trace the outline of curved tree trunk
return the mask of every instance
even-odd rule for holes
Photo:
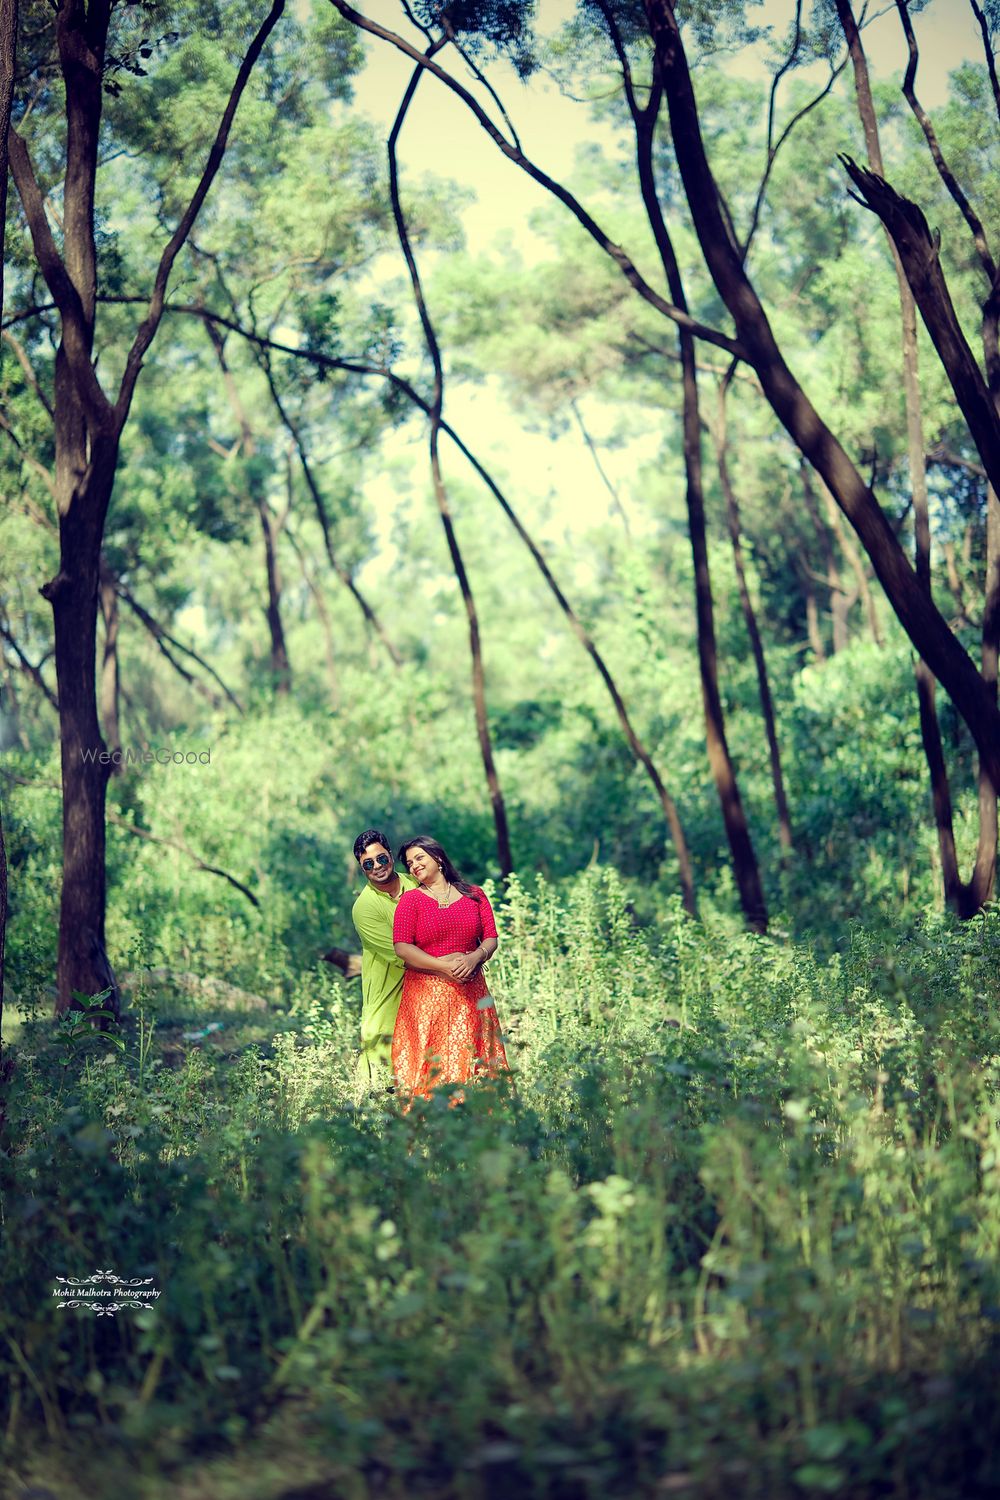
[[[961,915],[972,915],[992,894],[996,857],[997,797],[984,766],[979,767],[980,828],[975,866],[969,884],[962,882],[957,856],[948,773],[936,710],[936,681],[926,662],[919,659],[915,668],[922,739],[930,777],[945,901]],[[888,224],[884,225],[897,281],[901,313],[903,378],[914,523],[916,575],[930,599],[932,595],[931,538],[919,375],[916,303]],[[871,171],[881,176],[884,172],[877,118],[871,93],[866,57],[849,0],[834,0],[854,70],[856,94]],[[904,87],[914,112],[921,116],[912,88],[915,69],[915,44],[904,5],[899,5],[912,55]],[[987,609],[983,614],[983,678],[996,683],[995,649],[991,651]],[[939,171],[947,182],[949,174],[926,115],[920,120]],[[987,534],[987,589],[991,586],[990,532],[992,491],[988,499]],[[972,230],[980,253],[989,253],[985,241]]]
[[[932,745],[940,759],[940,769],[931,764],[946,897],[963,916],[976,913],[994,894],[997,851],[997,787],[980,757],[978,785],[979,833],[977,852],[969,883],[961,882],[954,846],[950,802],[936,713],[929,727]],[[895,0],[910,53],[902,91],[923,132],[938,174],[968,226],[987,285],[982,331],[988,385],[995,404],[1000,411],[1000,351],[997,328],[1000,315],[1000,280],[985,228],[947,163],[931,122],[915,92],[919,54],[906,0]],[[997,496],[994,486],[987,484],[986,557],[982,627],[981,676],[996,698],[997,652],[1000,631],[1000,579],[997,572],[1000,555]],[[955,561],[953,544],[944,547],[949,584],[963,619],[967,623],[964,592]],[[921,722],[933,712],[933,675],[921,664],[926,681],[921,695]],[[996,73],[987,28],[983,32],[995,95]],[[929,527],[925,521],[928,583],[929,587]],[[947,799],[939,816],[937,804],[939,793]],[[973,4],[977,17],[984,26],[983,13]],[[924,708],[924,695],[930,695],[930,710]],[[896,253],[897,275],[903,271]],[[914,315],[912,338],[916,336]],[[972,529],[966,531],[966,545]]]
[[[428,349],[434,368],[434,383],[430,414],[430,456],[433,486],[450,556],[466,611],[472,666],[474,710],[481,755],[494,818],[499,866],[503,879],[513,872],[513,866],[505,804],[495,763],[486,707],[485,682],[477,609],[454,527],[440,465],[439,440],[443,402],[443,368],[436,336],[426,307],[418,270],[410,243],[399,195],[396,143],[403,123],[423,70],[419,67],[414,70],[395,119],[388,143],[391,199],[398,237],[407,265]],[[444,38],[430,48],[434,52],[446,43]]]
[[[323,536],[327,558],[333,571],[348,590],[361,610],[367,624],[384,647],[394,666],[399,667],[402,663],[400,655],[378,616],[346,567],[342,565],[334,554],[330,527],[325,502],[303,440],[300,428],[284,404],[277,386],[267,350],[255,344],[259,365],[264,373],[275,408],[294,445],[306,484],[315,507]]]
[[[5,234],[8,175],[8,133],[11,117],[16,51],[18,8],[17,0],[0,0],[0,237]],[[0,792],[0,1035],[2,1031],[5,944],[7,916],[7,863],[2,821],[2,792]],[[3,278],[2,257],[0,257],[0,323],[3,311]]]
[[[264,612],[269,634],[271,683],[272,691],[278,696],[287,696],[291,689],[291,667],[283,625],[281,606],[282,585],[277,550],[281,524],[275,522],[266,496],[263,472],[251,462],[257,454],[256,439],[236,382],[225,354],[225,340],[214,324],[206,321],[204,325],[218,362],[229,401],[240,432],[240,444],[244,456],[248,461],[248,487],[249,497],[257,513],[263,537],[267,596]]]
[[[909,463],[914,520],[915,565],[918,580],[931,598],[931,542],[919,380],[916,311],[914,300],[892,238],[886,229],[900,300],[902,357]],[[931,784],[932,801],[939,846],[945,901],[956,909],[960,906],[962,887],[955,844],[950,787],[936,707],[936,680],[926,662],[918,658],[915,668],[921,736]],[[848,0],[834,0],[854,72],[856,98],[871,169],[881,175],[883,167],[877,119],[871,94],[867,63],[856,22]]]
[[[879,505],[837,438],[820,416],[785,361],[759,299],[743,267],[720,208],[718,188],[706,157],[691,80],[678,24],[669,0],[643,0],[650,32],[666,88],[675,153],[699,243],[715,285],[734,320],[742,349],[759,377],[768,402],[802,453],[825,479],[839,506],[861,539],[900,622],[949,695],[971,731],[993,781],[1000,785],[1000,711],[978,670],[920,584]],[[977,424],[988,433],[996,413],[988,418],[977,401]],[[979,452],[989,473],[993,455]],[[860,186],[866,181],[857,167],[852,174]]]
[[[974,867],[969,881],[963,889],[961,915],[974,916],[994,896],[998,846],[998,808],[997,787],[980,757],[979,774],[979,838]],[[987,487],[987,559],[982,631],[981,669],[983,677],[996,702],[1000,649],[1000,501],[992,486]]]
[[[721,484],[725,501],[740,602],[755,664],[761,710],[768,746],[773,792],[778,823],[779,839],[785,862],[793,849],[793,835],[783,776],[775,715],[764,650],[746,577],[743,556],[739,507],[729,472],[726,415],[726,398],[733,366],[719,385],[717,423],[714,429],[710,428],[714,441]]]
[[[701,447],[701,424],[694,337],[689,329],[677,327],[682,371],[682,417],[688,527],[694,569],[697,647],[703,701],[708,758],[719,801],[744,918],[751,930],[767,931],[767,911],[755,853],[728,744],[718,676],[718,658],[707,543]],[[655,83],[648,105],[640,111],[629,86],[627,90],[635,128],[640,185],[647,216],[653,232],[673,303],[685,314],[688,310],[684,287],[674,249],[659,204],[653,169],[653,138],[663,91]]]

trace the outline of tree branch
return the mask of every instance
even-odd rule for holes
[[[40,386],[26,351],[20,340],[7,329],[3,330],[2,338],[12,348],[25,376],[26,381],[50,419],[54,420],[53,408]]]
[[[919,206],[900,196],[882,177],[856,164],[851,158],[841,154],[840,161],[862,196],[859,200],[881,219],[895,246],[919,310],[944,367],[994,489],[1000,491],[1000,417],[986,383],[961,328],[940,263],[938,234],[933,235]]]
[[[44,202],[25,141],[13,127],[9,132],[9,162],[28,225],[37,261],[60,316],[62,339],[67,361],[91,422],[100,431],[110,424],[113,409],[98,380],[92,363],[86,317],[82,299],[68,272],[56,245],[46,216]]]
[[[154,337],[162,317],[168,280],[175,260],[191,231],[225,154],[233,121],[243,93],[257,59],[284,10],[285,0],[273,0],[271,9],[254,38],[241,64],[202,175],[189,203],[162,255],[155,277],[147,315],[137,332],[127,358],[115,408],[115,417],[119,430],[124,426],[144,356]]]
[[[255,907],[260,908],[260,901],[241,881],[223,869],[206,862],[179,840],[163,838],[133,824],[110,809],[106,815],[109,822],[146,841],[176,850],[192,860],[196,867],[204,871],[221,877],[247,898]]]
[[[701,323],[665,299],[648,284],[623,248],[615,244],[570,191],[550,177],[504,136],[469,91],[435,61],[420,52],[395,33],[369,20],[341,0],[330,0],[336,9],[357,27],[395,46],[418,66],[433,74],[463,101],[503,154],[569,208],[580,224],[614,262],[637,292],[661,313],[696,336],[725,350],[734,357],[745,358],[745,353],[738,341],[719,331]]]
[[[919,61],[919,52],[910,17],[907,0],[895,0],[908,47],[909,60],[902,87],[902,91],[923,132],[940,178],[960,210],[972,234],[980,261],[991,287],[996,277],[997,269],[988,242],[984,227],[946,161],[937,138],[932,122],[916,96],[914,85]]]
[[[970,0],[970,5],[980,29],[982,37],[986,62],[989,73],[998,119],[1000,121],[1000,83],[997,73],[995,56],[993,50],[989,24],[983,9],[974,0]]]
[[[142,606],[119,580],[116,584],[116,590],[153,638],[162,652],[182,677],[194,686],[202,687],[198,680],[173,659],[165,642],[192,659],[217,682],[222,691],[241,715],[245,713],[243,706],[212,666],[193,650],[177,640]]]
[[[40,667],[32,664],[25,654],[14,636],[5,623],[0,622],[0,635],[13,651],[23,672],[42,692],[53,708],[58,712],[58,701],[54,692],[49,688],[41,674]]]

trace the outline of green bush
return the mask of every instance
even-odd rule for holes
[[[385,1095],[356,1095],[350,1067],[357,1018],[342,984],[300,997],[252,1042],[253,1015],[169,1051],[170,1017],[131,1023],[124,1054],[94,1036],[66,1046],[36,1022],[17,1046],[2,1143],[2,1418],[11,1473],[62,1495],[115,1494],[268,1497],[286,1493],[494,1496],[692,1495],[910,1497],[989,1494],[997,1485],[1000,1427],[990,1395],[1000,1313],[1000,1143],[996,912],[962,928],[929,920],[891,949],[859,929],[848,951],[820,961],[809,949],[692,923],[674,905],[656,929],[635,926],[616,873],[594,868],[563,889],[512,882],[490,979],[509,1039],[513,1080],[471,1090],[459,1109],[442,1092],[405,1114]],[[103,1317],[56,1307],[54,1280],[101,1269],[153,1280],[161,1294],[150,1309]]]

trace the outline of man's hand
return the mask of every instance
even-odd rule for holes
[[[360,954],[351,953],[339,948],[333,948],[322,956],[323,960],[339,968],[343,972],[345,979],[351,979],[361,974],[362,962]]]

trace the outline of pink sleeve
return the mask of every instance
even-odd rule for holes
[[[393,943],[416,943],[416,906],[411,898],[414,893],[407,891],[401,897],[396,908],[393,925]]]
[[[494,914],[490,902],[481,889],[477,888],[477,897],[483,938],[498,938]]]

